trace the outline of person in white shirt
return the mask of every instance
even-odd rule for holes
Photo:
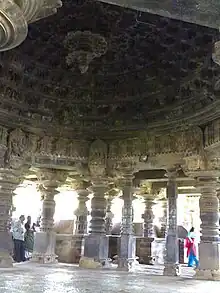
[[[22,215],[18,218],[20,219],[14,223],[12,229],[12,233],[14,244],[14,260],[17,262],[21,262],[25,261],[25,257],[24,238],[24,232],[25,234],[24,223],[25,217],[26,216]]]

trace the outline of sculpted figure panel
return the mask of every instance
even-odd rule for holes
[[[106,172],[107,163],[107,159],[108,151],[107,145],[104,141],[100,140],[96,140],[91,144],[89,152],[89,162],[88,167],[89,165],[89,170],[92,176],[104,176]]]

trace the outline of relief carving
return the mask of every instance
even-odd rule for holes
[[[53,144],[53,137],[47,136],[43,136],[45,137],[42,137],[38,143],[38,145],[37,152],[42,155],[48,155],[52,154]]]
[[[89,160],[88,165],[91,176],[97,176],[99,177],[104,176],[106,175],[107,161],[108,150],[107,145],[104,141],[100,140],[96,140],[91,144],[89,152]]]
[[[98,58],[105,54],[107,50],[107,43],[104,37],[98,34],[94,34],[89,31],[78,31],[74,32],[69,32],[66,37],[64,41],[64,46],[69,52],[66,58],[67,65],[74,69],[75,64],[77,64],[80,71],[83,74],[88,71],[89,66],[93,59]]]

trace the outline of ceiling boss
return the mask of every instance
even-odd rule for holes
[[[57,9],[62,6],[62,2],[59,0],[0,0],[0,51],[4,51],[9,50],[19,45],[26,39],[28,31],[28,24],[36,21],[40,19],[45,18],[57,12]]]

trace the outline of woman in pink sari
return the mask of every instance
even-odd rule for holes
[[[195,241],[194,227],[192,227],[185,242],[185,247],[187,248],[188,266],[189,267],[193,267],[194,263],[195,263],[197,269],[199,262],[197,258],[197,254],[196,250]]]

